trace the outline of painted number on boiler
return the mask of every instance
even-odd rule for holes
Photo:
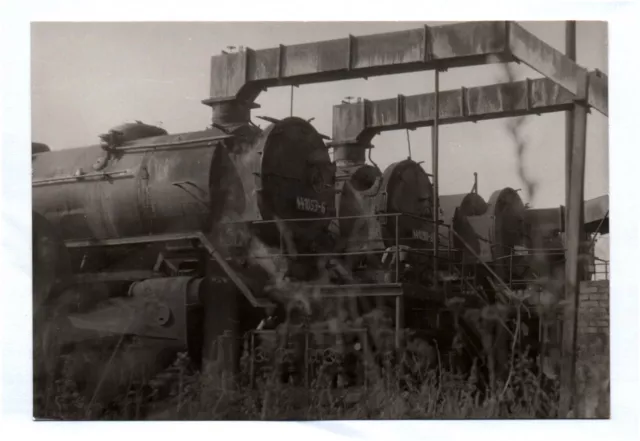
[[[297,209],[302,211],[314,213],[319,213],[324,215],[326,212],[326,205],[314,199],[307,198],[303,197],[296,197],[296,203]]]
[[[432,242],[432,234],[426,231],[417,229],[414,229],[412,232],[413,239],[416,239],[428,242]]]

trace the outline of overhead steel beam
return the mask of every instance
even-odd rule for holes
[[[496,56],[506,53],[508,47],[506,22],[472,22],[432,27],[424,27],[410,30],[338,39],[255,50],[247,48],[240,52],[217,55],[211,58],[211,77],[210,100],[214,101],[233,98],[238,98],[253,101],[262,90],[270,87],[324,82],[425,70],[433,68],[435,62],[445,63],[449,66],[476,65],[499,61]]]
[[[448,124],[553,112],[571,109],[576,97],[549,79],[537,79],[478,87],[447,90],[439,93],[439,124]],[[332,144],[337,145],[356,143],[367,143],[378,133],[384,131],[429,126],[433,124],[435,113],[435,93],[407,96],[400,95],[395,98],[373,101],[364,100],[358,103],[335,105],[333,111],[333,131]]]
[[[259,50],[246,49],[236,53],[225,53],[212,57],[210,95],[203,103],[216,107],[233,102],[224,112],[214,113],[222,119],[230,112],[247,115],[232,106],[250,106],[261,92],[270,87],[316,83],[429,70],[437,67],[442,69],[514,61],[521,61],[575,95],[578,90],[578,84],[588,75],[587,70],[579,66],[563,54],[539,39],[514,22],[469,22],[386,33],[285,46]],[[599,73],[590,80],[588,95],[584,97],[591,106],[604,114],[608,114],[608,80],[604,74]]]
[[[585,99],[588,105],[594,108],[604,115],[608,117],[608,79],[606,75],[598,70],[591,72],[577,64],[566,55],[541,40],[518,24],[510,22],[509,27],[509,52],[517,61],[522,62],[551,80],[582,100]],[[587,85],[587,94],[583,96],[582,88],[585,81]]]

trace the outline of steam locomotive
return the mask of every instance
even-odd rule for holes
[[[441,318],[427,320],[424,310],[441,309],[451,292],[437,287],[446,278],[461,280],[456,295],[470,294],[463,286],[485,286],[484,293],[493,291],[486,281],[492,277],[526,280],[527,256],[513,253],[528,246],[526,209],[516,190],[508,188],[495,192],[487,203],[476,193],[440,197],[441,221],[436,227],[432,220],[434,191],[428,175],[418,163],[408,159],[393,164],[383,171],[369,164],[338,166],[332,161],[322,136],[304,119],[294,117],[273,121],[264,131],[251,124],[170,135],[165,130],[138,122],[113,128],[95,145],[52,152],[45,144],[32,144],[34,284],[34,338],[36,378],[55,370],[47,354],[52,346],[96,355],[89,361],[71,368],[86,389],[111,393],[122,385],[122,375],[145,382],[169,363],[176,353],[186,352],[200,368],[209,363],[226,363],[226,369],[236,371],[240,356],[239,336],[255,328],[264,319],[284,309],[283,280],[320,290],[339,287],[359,293],[382,288],[407,292],[404,313],[394,317],[406,327],[445,326]],[[439,235],[438,251],[434,253],[434,235]]]

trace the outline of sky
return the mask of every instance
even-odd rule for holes
[[[209,96],[210,58],[231,46],[242,46],[256,49],[330,39],[409,29],[444,22],[306,22],[234,23],[230,22],[118,23],[32,23],[32,140],[48,144],[54,150],[93,144],[101,133],[116,125],[136,120],[159,125],[172,133],[202,130],[210,124],[211,109],[200,102]],[[516,146],[507,129],[508,118],[489,121],[441,126],[439,132],[440,154],[440,194],[467,193],[473,185],[473,173],[478,172],[479,193],[487,200],[493,191],[506,187],[525,188],[517,172]],[[331,135],[332,107],[348,96],[372,100],[434,91],[434,72],[415,73],[301,86],[294,91],[294,115],[314,119],[313,124],[322,134]],[[523,133],[527,142],[524,158],[526,175],[538,184],[533,196],[521,193],[525,201],[536,207],[553,207],[564,203],[564,112],[527,117]],[[594,110],[588,117],[585,199],[608,194],[608,119]],[[577,22],[577,63],[584,67],[608,72],[608,35],[606,22]],[[506,81],[502,64],[454,69],[440,74],[440,90],[480,86]],[[407,157],[408,153],[405,131],[385,132],[373,139],[372,159],[382,168]],[[281,118],[290,115],[290,88],[280,87],[263,92],[256,101],[262,107],[252,112],[253,117],[260,115]],[[523,27],[560,51],[564,51],[564,21],[550,22],[519,22]],[[431,172],[431,128],[423,128],[410,132],[413,160],[424,161],[425,170]],[[537,72],[521,65],[515,67],[517,79],[541,77]],[[255,123],[264,126],[264,122],[254,118]]]

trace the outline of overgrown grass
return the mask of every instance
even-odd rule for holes
[[[540,375],[534,373],[530,359],[516,353],[507,383],[499,381],[489,390],[479,388],[475,371],[465,375],[456,374],[447,368],[435,369],[422,369],[419,362],[405,363],[402,372],[397,366],[369,367],[367,387],[328,389],[321,378],[314,379],[308,387],[298,384],[281,384],[279,375],[264,375],[250,388],[246,368],[231,386],[214,373],[189,370],[186,360],[178,360],[175,365],[180,367],[166,398],[146,406],[142,396],[147,390],[133,388],[108,403],[94,401],[90,410],[87,391],[80,391],[72,376],[71,369],[62,369],[62,376],[47,389],[50,404],[41,417],[66,420],[96,419],[117,420],[128,419],[151,420],[307,420],[414,419],[502,419],[563,418],[557,412],[557,381],[542,386]],[[597,345],[586,348],[579,358],[577,373],[578,381],[577,416],[589,418],[609,418],[609,366],[602,347]],[[78,354],[66,355],[65,367]]]

